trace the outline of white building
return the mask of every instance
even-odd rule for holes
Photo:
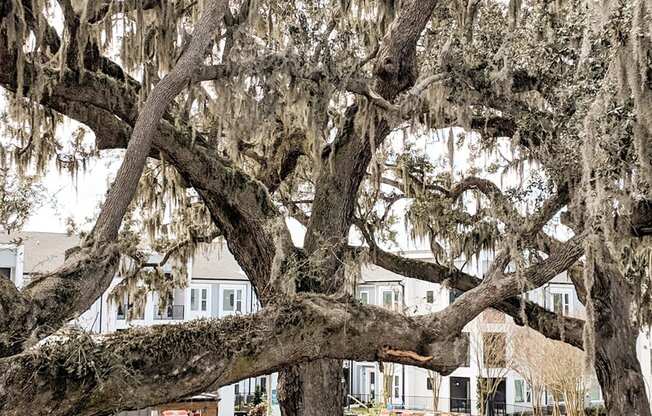
[[[145,326],[157,324],[172,324],[202,317],[220,317],[255,312],[259,307],[253,288],[229,251],[216,244],[213,250],[204,254],[197,254],[188,265],[188,273],[191,278],[187,288],[175,290],[173,296],[162,311],[159,307],[159,297],[157,293],[148,293],[143,314],[130,313],[131,301],[127,298],[119,304],[109,301],[108,291],[86,312],[72,323],[98,334],[119,331],[132,326]],[[10,278],[19,288],[27,284],[34,274],[52,270],[63,263],[66,250],[79,243],[78,237],[55,233],[26,232],[9,235],[0,233],[0,278]],[[219,415],[233,415],[236,404],[252,398],[257,388],[264,395],[269,396],[272,376],[265,376],[247,380],[219,389]],[[122,280],[117,275],[113,282],[112,287]],[[149,261],[159,261],[154,254]],[[146,414],[150,412],[136,412],[135,415]]]
[[[210,253],[196,255],[188,264],[190,280],[188,287],[176,290],[164,309],[160,311],[158,293],[148,293],[143,314],[129,318],[130,299],[118,304],[110,303],[106,293],[74,323],[93,332],[103,333],[122,330],[131,326],[143,326],[157,324],[172,324],[200,317],[219,317],[255,312],[259,307],[253,288],[231,254],[225,248],[216,246]],[[515,372],[502,368],[488,370],[477,353],[483,344],[483,333],[501,334],[491,336],[505,337],[511,319],[494,311],[486,311],[465,327],[471,343],[467,363],[441,380],[438,410],[478,414],[477,379],[481,377],[504,379],[499,385],[494,414],[518,414],[531,408],[531,394],[525,381]],[[393,406],[414,409],[433,409],[432,386],[427,370],[395,364],[385,364],[382,372],[379,363],[363,362],[345,362],[343,373],[343,387],[351,398],[350,404],[377,402],[383,397],[385,379],[389,390],[388,395]],[[363,268],[361,280],[357,283],[356,296],[361,302],[389,308],[408,314],[422,314],[444,309],[457,295],[440,285],[407,278],[373,266]],[[0,233],[0,278],[10,278],[20,287],[26,284],[33,274],[54,269],[63,262],[65,250],[76,245],[79,239],[64,234],[46,233],[24,233],[10,236]],[[569,279],[563,273],[543,287],[529,293],[527,297],[545,307],[569,315],[582,315],[583,308]],[[232,416],[241,401],[251,398],[258,388],[272,403],[276,396],[276,375],[270,375],[242,381],[219,390],[219,416]],[[649,387],[652,377],[649,335],[639,338],[639,358]],[[489,260],[469,261],[464,268],[466,272],[480,276],[488,269]],[[428,261],[431,253],[425,251],[413,251],[402,255]],[[601,401],[599,389],[594,389],[587,400],[595,404]],[[157,414],[148,410],[136,414]],[[115,277],[113,284],[117,284],[121,278]],[[279,414],[277,406],[273,406],[275,414]]]
[[[494,415],[518,414],[532,410],[532,397],[526,382],[515,372],[506,368],[486,367],[481,352],[484,334],[495,337],[508,337],[512,319],[496,311],[488,310],[466,325],[464,331],[469,336],[469,350],[466,363],[451,374],[441,379],[439,394],[438,410],[474,414],[478,414],[478,377],[502,379],[495,397]],[[375,266],[369,266],[364,271],[356,289],[356,296],[361,302],[397,310],[413,316],[442,310],[455,300],[458,294],[437,284],[406,278]],[[395,406],[418,410],[433,409],[432,382],[427,370],[410,366],[394,365],[384,365],[388,370],[390,383],[382,383],[385,379],[378,363],[361,363],[352,362],[345,364],[345,375],[351,373],[351,381],[348,385],[348,393],[361,402],[379,401],[382,397],[385,385],[390,388],[389,401]],[[584,312],[583,306],[578,299],[572,283],[565,273],[556,277],[546,285],[527,294],[528,298],[551,310],[571,316],[581,316]],[[478,261],[472,260],[462,269],[466,272],[481,277],[489,269],[490,261],[481,257]],[[401,255],[425,261],[432,261],[430,251],[412,251]],[[589,393],[587,404],[597,405],[602,402],[599,388],[593,388]],[[650,363],[650,351],[641,347],[639,358],[644,362]],[[510,344],[505,338],[505,357],[509,355]]]

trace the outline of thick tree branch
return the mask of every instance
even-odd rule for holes
[[[149,95],[138,117],[122,164],[117,173],[116,178],[99,215],[93,231],[93,237],[99,242],[113,241],[116,237],[123,217],[135,193],[151,147],[152,139],[156,134],[160,120],[173,100],[187,85],[191,81],[194,70],[200,65],[212,40],[216,28],[223,17],[227,5],[221,0],[215,0],[208,4],[195,28],[189,45],[172,70],[157,84]]]
[[[487,278],[483,279],[481,284],[461,295],[450,307],[448,312],[454,317],[448,321],[454,324],[450,329],[462,328],[472,319],[486,309],[503,301],[533,288],[538,288],[562,272],[568,270],[584,253],[582,242],[583,236],[576,236],[562,245],[546,259],[521,271],[505,274],[497,269],[495,274],[490,274]]]
[[[468,345],[460,334],[442,334],[432,322],[438,319],[436,313],[427,317],[408,317],[381,308],[320,296],[309,295],[292,297],[274,305],[269,305],[256,314],[216,320],[199,320],[176,325],[164,325],[140,329],[135,328],[107,336],[65,335],[18,356],[0,360],[0,410],[4,416],[17,416],[23,414],[25,408],[33,408],[38,414],[55,416],[107,414],[122,409],[132,409],[161,403],[233,383],[245,378],[271,373],[286,366],[323,358],[353,359],[360,361],[382,360],[423,367],[448,375],[462,362]],[[202,349],[187,348],[188,345],[200,345]]]
[[[355,120],[358,115],[360,103],[355,103],[346,110],[343,126],[330,146],[315,184],[315,196],[305,240],[305,247],[308,254],[312,254],[324,243],[323,238],[329,236],[326,244],[331,246],[336,256],[331,256],[332,261],[324,269],[324,275],[332,281],[330,287],[337,291],[341,285],[341,274],[335,272],[341,267],[334,259],[346,249],[346,241],[352,221],[359,188],[373,153],[383,142],[391,129],[391,123],[387,118],[372,111],[370,122],[374,124],[373,137],[369,137],[369,133],[360,135],[355,126]],[[401,93],[414,86],[417,79],[416,46],[417,41],[430,18],[437,0],[413,0],[402,3],[397,16],[389,28],[381,43],[374,70],[374,94],[390,103]]]

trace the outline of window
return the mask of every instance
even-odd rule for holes
[[[367,291],[361,291],[359,294],[359,299],[362,304],[369,304],[369,292]]]
[[[515,402],[520,403],[525,403],[523,402],[531,403],[531,391],[529,386],[524,380],[520,380],[516,379],[515,382]]]
[[[399,380],[399,376],[395,374],[394,379],[394,396],[395,398],[399,398],[400,392]]]
[[[203,311],[207,311],[207,294],[208,290],[206,289],[201,289],[201,310]]]
[[[392,288],[382,288],[381,291],[381,298],[382,306],[388,309],[398,309],[399,299],[399,290]]]
[[[430,290],[428,291],[426,291],[426,302],[430,304],[433,304],[434,302],[434,291]]]
[[[197,288],[191,288],[191,311],[199,311],[206,312],[208,304],[208,289],[204,288],[201,289]]]
[[[569,315],[570,311],[570,297],[569,293],[552,293],[553,307],[553,311],[558,314]]]
[[[432,378],[430,377],[426,377],[426,386],[427,390],[432,391],[433,389],[433,385]]]
[[[0,267],[0,278],[5,278],[11,280],[11,268],[5,267]]]
[[[591,388],[590,388],[588,393],[590,401],[598,401],[602,400],[601,390],[599,386],[595,385]]]
[[[266,394],[267,389],[266,386],[266,379],[267,378],[263,377],[261,378],[260,379],[260,390],[262,394]]]
[[[467,344],[467,347],[466,352],[462,366],[465,367],[469,367],[470,365],[470,334],[467,332],[463,332],[462,335],[466,340]]]
[[[126,294],[122,303],[118,304],[117,311],[117,320],[144,320],[144,305],[140,305],[140,307],[136,307],[135,303],[128,294]]]
[[[242,289],[225,289],[223,292],[223,310],[229,312],[242,312]]]
[[[483,360],[485,368],[501,368],[505,367],[506,337],[505,333],[483,333]]]
[[[391,290],[384,290],[383,293],[383,306],[389,308],[393,305],[393,291]]]
[[[125,320],[127,315],[126,304],[120,303],[117,307],[117,319],[120,320]]]

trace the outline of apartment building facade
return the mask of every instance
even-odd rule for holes
[[[473,414],[478,414],[478,379],[491,378],[500,379],[492,404],[495,415],[519,414],[532,408],[532,394],[523,378],[513,371],[496,364],[487,363],[482,356],[488,334],[505,345],[504,355],[510,354],[507,339],[512,319],[494,311],[486,311],[465,327],[470,346],[465,364],[449,375],[438,379],[423,369],[395,364],[349,361],[344,363],[342,385],[351,406],[373,403],[386,402],[397,408],[430,410],[434,408],[433,391],[439,385],[437,410]],[[133,301],[126,297],[120,302],[110,302],[108,291],[73,324],[96,333],[107,333],[135,326],[176,323],[203,317],[221,317],[255,312],[259,307],[253,288],[227,248],[216,245],[212,250],[198,254],[187,264],[190,279],[186,288],[176,290],[163,306],[158,293],[148,293],[142,312],[133,313]],[[355,286],[355,296],[363,303],[391,309],[409,315],[424,314],[441,310],[454,301],[458,294],[440,285],[407,278],[374,266],[366,266]],[[54,269],[63,262],[65,250],[78,244],[77,237],[50,233],[24,233],[10,236],[0,234],[0,278],[9,278],[20,287],[28,283],[34,274]],[[280,414],[276,397],[276,374],[243,381],[202,396],[201,401],[210,396],[219,402],[219,416],[233,416],[241,402],[254,396],[257,390],[268,399],[273,414]],[[583,308],[568,277],[563,273],[543,287],[532,291],[525,296],[551,310],[573,316],[583,315]],[[639,337],[639,358],[649,387],[652,380],[650,341],[648,334]],[[480,257],[460,266],[467,272],[481,277],[489,268],[490,260]],[[591,386],[586,404],[599,404],[601,400],[599,388]],[[430,253],[426,251],[412,251],[401,255],[430,262]],[[166,415],[160,408],[143,410],[129,415]],[[120,282],[120,276],[115,277],[112,287]],[[158,261],[157,254],[152,254],[151,261]]]
[[[496,311],[488,310],[466,325],[464,332],[469,340],[469,348],[464,365],[449,375],[440,378],[424,369],[408,366],[365,362],[361,363],[351,362],[345,364],[345,374],[347,393],[353,397],[351,403],[388,402],[392,407],[420,410],[432,410],[435,406],[433,392],[439,384],[437,410],[479,415],[479,379],[499,379],[491,402],[493,415],[508,415],[532,412],[532,394],[526,381],[516,372],[499,364],[508,360],[512,347],[509,338],[514,327],[512,318]],[[361,302],[395,310],[410,315],[419,315],[442,310],[456,299],[459,294],[440,285],[403,277],[374,266],[367,266],[356,286],[356,296]],[[570,316],[582,316],[584,311],[570,279],[562,273],[546,285],[526,294],[527,298],[551,310]],[[468,273],[481,277],[487,272],[491,260],[481,256],[458,266]],[[603,402],[597,383],[591,383],[585,403],[595,406]],[[425,261],[432,261],[428,251],[411,251],[401,255]],[[650,350],[645,347],[648,337],[641,336],[640,359],[650,363]],[[489,348],[487,339],[492,339],[492,353],[482,354]],[[503,354],[497,354],[495,346],[502,344]],[[490,354],[498,363],[491,363]],[[543,403],[552,399],[544,396]]]
[[[161,324],[174,324],[198,318],[221,317],[256,312],[259,304],[252,286],[229,251],[217,243],[211,250],[197,254],[187,265],[190,278],[187,287],[175,289],[170,298],[163,302],[158,293],[147,293],[143,309],[135,308],[135,302],[127,296],[120,302],[115,302],[110,295],[112,288],[122,280],[119,275],[114,278],[110,288],[94,303],[92,307],[71,324],[95,333],[108,333],[136,326],[147,326]],[[9,235],[0,233],[0,278],[9,278],[20,288],[27,284],[35,275],[54,269],[63,263],[66,250],[78,244],[79,238],[57,233],[26,232]],[[220,416],[233,416],[239,404],[254,397],[257,389],[262,396],[271,397],[272,376],[263,376],[246,380],[197,397],[188,398],[182,403],[205,403],[204,407],[198,405],[194,414],[203,416],[212,414],[213,403],[218,403]],[[173,413],[169,406],[163,406],[157,409],[144,409],[140,411],[126,413],[125,416],[166,416]],[[148,261],[155,262],[160,260],[160,255],[153,253]],[[163,272],[171,272],[167,265]]]

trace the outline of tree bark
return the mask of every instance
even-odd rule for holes
[[[311,363],[301,368],[309,378],[303,378],[301,400],[286,402],[293,405],[323,403],[325,406],[305,407],[305,415],[324,415],[327,409],[341,409],[341,360],[384,361],[419,366],[449,375],[461,363],[468,344],[465,338],[439,331],[447,326],[433,323],[439,315],[409,317],[377,307],[362,305],[355,301],[317,295],[297,295],[268,306],[254,314],[223,319],[196,320],[174,325],[161,325],[144,328],[134,328],[103,336],[90,336],[85,333],[61,335],[21,354],[0,359],[0,413],[4,416],[20,416],[28,409],[35,415],[62,416],[83,416],[113,414],[117,411],[157,405],[233,383],[246,378],[266,374],[303,363]],[[198,350],[188,345],[202,346]],[[330,380],[338,380],[337,386]]]
[[[281,370],[279,374],[279,396],[282,414],[286,416],[290,415],[319,416],[335,415],[342,414],[345,401],[342,381],[343,371],[343,362],[339,360],[324,359]]]
[[[616,267],[607,254],[602,265],[596,265],[593,284],[590,292],[593,303],[594,317],[593,327],[595,354],[594,364],[603,395],[606,408],[609,416],[647,416],[651,415],[645,382],[636,350],[637,339],[640,333],[639,325],[632,317],[633,291]]]

